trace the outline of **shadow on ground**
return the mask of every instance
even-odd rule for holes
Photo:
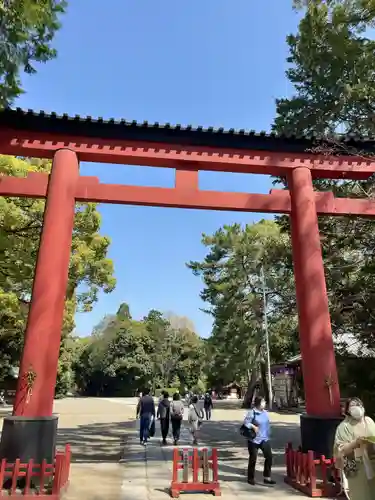
[[[115,422],[111,423],[98,423],[78,426],[73,428],[62,428],[58,429],[57,444],[58,447],[63,448],[66,444],[70,444],[72,448],[72,462],[118,462],[121,458],[124,447],[131,432],[134,432],[135,427],[134,422]]]
[[[208,442],[213,446],[223,449],[232,448],[247,448],[247,441],[241,436],[239,431],[242,421],[205,421],[202,426],[201,431],[201,441]],[[300,428],[298,423],[271,422],[271,437],[272,445],[274,450],[280,450],[284,451],[286,445],[289,441],[295,445],[299,444],[300,436]]]
[[[243,408],[243,400],[235,399],[231,400],[215,400],[213,403],[214,410],[218,409],[222,410],[229,409],[227,410],[239,409]]]
[[[142,483],[143,473],[147,476],[153,490],[167,497],[167,487],[170,482],[173,446],[159,448],[160,433],[158,424],[156,434],[146,451],[139,446],[135,420],[126,422],[98,423],[83,425],[72,428],[60,428],[58,435],[58,445],[61,447],[69,442],[72,447],[72,461],[82,465],[84,469],[73,469],[87,474],[85,467],[93,468],[90,464],[94,464],[94,475],[90,476],[89,482],[94,481],[95,474],[101,473],[95,467],[104,467],[110,464],[116,464],[124,456],[125,462],[121,469],[113,469],[117,482],[123,480],[121,475],[125,469],[131,481],[135,486]],[[262,454],[259,455],[259,465],[257,475],[257,485],[250,489],[246,481],[247,453],[247,443],[239,433],[241,420],[219,420],[206,422],[202,426],[200,438],[201,446],[217,447],[219,455],[219,479],[226,488],[226,492],[240,494],[250,492],[256,496],[268,498],[268,487],[262,484]],[[295,492],[286,488],[283,482],[284,468],[284,447],[290,441],[296,446],[299,442],[299,425],[296,423],[272,422],[272,442],[274,453],[274,478],[278,481],[274,491],[286,492],[291,497],[297,496]],[[181,443],[181,447],[185,447],[188,434],[184,433],[185,438]]]
[[[238,481],[239,476],[245,476],[244,461],[247,461],[247,441],[240,435],[239,430],[242,421],[210,421],[203,424],[201,434],[201,440],[207,445],[218,448],[220,464],[220,479],[226,481]],[[272,424],[272,444],[274,460],[273,463],[275,469],[283,470],[285,465],[284,453],[285,447],[288,442],[292,442],[294,446],[299,445],[300,436],[299,425],[295,423],[282,423],[277,422]],[[261,461],[262,452],[258,453]]]
[[[137,439],[133,437],[137,433],[135,420],[124,422],[98,423],[82,425],[72,428],[60,428],[58,432],[57,444],[61,449],[67,442],[72,446],[72,462],[119,462],[123,456],[125,448],[127,461],[137,463],[143,460],[137,445]],[[226,471],[226,462],[233,473],[236,473],[235,468],[236,461],[243,462],[247,455],[247,441],[240,435],[239,431],[242,421],[235,421],[221,420],[204,422],[201,431],[200,441],[205,445],[218,448],[222,471]],[[294,446],[299,444],[300,431],[297,423],[272,422],[272,445],[274,453],[274,466],[279,467],[284,466],[284,450],[287,443],[292,442]],[[158,443],[160,438],[158,425],[157,432],[152,441]],[[153,456],[149,456],[147,460],[153,460]]]

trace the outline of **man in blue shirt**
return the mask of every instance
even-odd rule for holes
[[[276,483],[271,478],[272,459],[273,461],[272,451],[270,443],[270,422],[268,413],[265,409],[266,404],[264,398],[260,397],[256,397],[254,401],[254,408],[247,413],[245,417],[244,424],[247,428],[254,430],[256,434],[253,439],[248,440],[249,461],[248,464],[248,483],[255,486],[255,468],[259,449],[261,449],[265,459],[263,476],[265,485],[273,485]]]

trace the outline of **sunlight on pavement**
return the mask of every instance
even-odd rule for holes
[[[71,477],[71,485],[65,498],[69,500],[88,498],[160,500],[168,498],[168,493],[172,472],[172,454],[173,446],[161,447],[159,429],[147,448],[140,447],[137,427],[138,423],[135,419],[136,398],[69,398],[55,402],[55,410],[59,415],[59,430],[58,443],[61,447],[66,441],[72,445],[73,459]],[[246,444],[239,433],[239,427],[244,415],[244,410],[235,405],[222,403],[215,405],[212,420],[203,424],[199,443],[200,447],[217,447],[219,452],[219,478],[222,491],[222,498],[230,500],[250,498],[279,499],[293,498],[301,495],[285,485],[283,481],[284,467],[283,453],[286,441],[297,442],[299,435],[299,415],[280,415],[272,412],[274,457],[275,461],[274,476],[277,482],[276,487],[267,487],[262,484],[262,461],[260,457],[257,469],[258,485],[250,486],[246,483],[247,451]],[[180,446],[190,448],[191,438],[187,425],[183,425]],[[194,500],[208,499],[207,494],[194,494]]]

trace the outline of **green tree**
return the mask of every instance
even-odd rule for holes
[[[257,224],[249,225],[244,228],[237,224],[222,227],[211,236],[203,235],[203,243],[209,250],[203,262],[190,262],[188,266],[194,274],[203,278],[204,286],[201,297],[209,306],[206,311],[214,318],[212,335],[207,344],[207,350],[210,354],[211,361],[208,367],[208,382],[210,386],[225,385],[236,380],[246,382],[249,395],[253,389],[258,375],[259,369],[265,358],[263,321],[264,315],[263,305],[261,266],[265,273],[268,292],[268,315],[270,326],[272,353],[275,362],[295,349],[295,322],[284,320],[286,311],[290,311],[294,300],[289,237],[281,233],[279,227],[273,221],[262,221]]]
[[[2,197],[0,203],[0,348],[0,365],[17,364],[20,357],[26,320],[31,292],[36,260],[43,220],[44,200]],[[74,327],[74,316],[76,312],[90,311],[98,296],[100,289],[109,294],[116,284],[113,275],[113,262],[106,257],[110,241],[107,237],[100,235],[100,216],[94,204],[78,204],[76,212],[71,255],[63,331],[63,343]],[[30,172],[50,172],[50,161],[28,161],[6,156],[0,156],[0,175],[26,176]],[[60,364],[59,377],[63,376],[66,367]]]
[[[195,384],[201,374],[202,358],[202,340],[193,332],[189,328],[173,328],[170,323],[161,312],[152,309],[144,320],[147,329],[153,341],[153,358],[155,379],[155,383],[165,387],[169,386],[174,376],[178,376],[182,385],[190,387]],[[177,326],[192,325],[191,321],[185,319],[181,322],[175,315],[172,315],[172,320]]]
[[[297,135],[313,135],[320,140],[311,151],[323,154],[364,154],[349,143],[341,140],[340,133],[373,137],[375,131],[374,118],[375,94],[373,85],[375,70],[375,43],[371,36],[375,15],[375,2],[371,0],[330,0],[326,1],[295,1],[296,8],[302,9],[303,15],[296,34],[288,35],[289,54],[287,76],[294,87],[294,95],[290,98],[279,98],[276,103],[277,113],[274,124],[275,132]],[[374,254],[375,231],[372,221],[347,216],[338,218],[329,217],[319,218],[319,224],[334,337],[338,340],[343,333],[353,333],[360,345],[374,346],[375,275]],[[338,197],[372,197],[374,192],[374,178],[362,182],[352,181],[314,180],[314,187],[319,190],[330,190]],[[289,222],[286,217],[280,217],[277,222],[285,231],[289,231]],[[358,391],[364,378],[357,379]],[[346,380],[342,385],[345,391]]]
[[[174,349],[174,352],[176,356],[174,366],[172,372],[179,378],[181,387],[193,387],[199,380],[205,378],[205,371],[207,360],[204,343],[202,339],[194,332],[186,328],[176,330],[176,345]]]
[[[119,320],[131,320],[130,308],[129,308],[128,304],[124,303],[122,303],[119,308],[116,315]]]
[[[109,327],[113,325],[116,321],[116,315],[112,314],[106,314],[102,319],[93,329],[92,334],[92,336],[96,337],[100,337],[103,333],[103,332],[107,331]]]
[[[336,154],[360,153],[329,134],[337,132],[360,134],[371,137],[375,131],[373,118],[375,102],[373,80],[375,72],[374,41],[365,35],[365,30],[370,27],[375,17],[374,1],[353,1],[304,2],[304,16],[301,20],[297,34],[287,37],[290,53],[288,60],[291,66],[287,71],[287,77],[294,84],[295,92],[291,98],[277,100],[277,114],[273,128],[279,133],[306,134],[314,133],[317,137],[325,139],[317,152]],[[319,223],[334,334],[350,332],[360,336],[362,341],[370,345],[374,344],[372,317],[375,305],[375,278],[372,249],[374,245],[375,234],[372,222],[365,219],[354,219],[348,216],[339,218],[328,217],[319,219]],[[331,190],[336,196],[359,197],[373,196],[374,181],[371,177],[368,181],[352,181],[316,180],[313,185],[320,190]],[[285,230],[289,230],[289,220],[283,217],[278,220]]]
[[[129,396],[146,386],[150,387],[154,390],[159,388],[187,386],[192,387],[202,377],[203,359],[203,342],[195,333],[187,329],[173,329],[160,311],[152,310],[140,321],[132,320],[128,304],[121,304],[115,318],[109,322],[105,328],[95,328],[91,340],[81,354],[75,365],[76,377],[79,389],[82,393],[94,395],[100,394]]]
[[[137,389],[148,385],[153,374],[152,369],[153,367],[149,353],[151,349],[151,340],[145,329],[141,328],[132,328],[131,326],[127,328],[120,327],[115,338],[110,341],[106,353],[106,361],[104,371],[104,375],[108,377],[107,385],[112,394],[123,394],[130,395],[134,394]]]
[[[374,1],[314,1],[306,2],[305,14],[300,22],[298,32],[287,37],[289,51],[287,77],[296,90],[292,98],[282,98],[277,100],[277,114],[274,127],[277,132],[296,134],[304,134],[313,133],[321,136],[329,133],[346,132],[370,134],[374,129],[373,118],[375,98],[375,90],[372,84],[375,71],[375,60],[374,56],[375,42],[363,34],[364,30],[370,24],[361,22],[349,23],[348,18],[354,18],[361,5],[372,4],[368,11],[373,13],[370,22],[375,16]]]
[[[293,0],[293,7],[298,10],[315,6],[326,5],[336,13],[340,13],[340,18],[342,22],[348,25],[352,25],[358,29],[366,30],[367,26],[374,26],[375,10],[375,4],[374,0]]]
[[[193,322],[187,317],[183,316],[180,316],[170,311],[164,313],[164,316],[169,323],[171,327],[178,330],[178,329],[182,330],[186,329],[192,331],[190,332],[195,332],[195,326]]]
[[[30,74],[36,73],[35,63],[44,63],[56,57],[56,51],[52,46],[52,40],[60,27],[59,16],[65,12],[67,4],[64,0],[2,0],[0,4],[0,109],[11,104],[23,91],[21,83],[21,71]]]

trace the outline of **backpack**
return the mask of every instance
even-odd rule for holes
[[[182,409],[182,404],[179,400],[178,402],[172,402],[171,409],[171,416],[172,418],[181,419],[183,418]]]
[[[163,401],[159,403],[159,417],[162,419],[164,419],[168,417],[169,404],[169,400],[168,403],[167,403]]]

